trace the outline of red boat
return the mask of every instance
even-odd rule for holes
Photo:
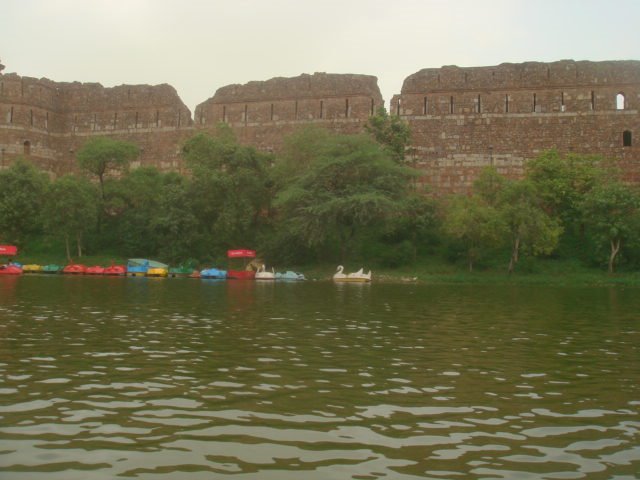
[[[0,265],[0,275],[21,275],[23,272],[22,268],[16,265],[12,264],[8,264],[4,265]]]
[[[104,268],[103,274],[105,275],[118,276],[122,276],[126,275],[127,271],[127,269],[125,265],[112,265]]]
[[[23,272],[22,268],[18,265],[11,263],[6,264],[0,264],[0,275],[21,275]],[[0,245],[0,256],[12,257],[18,254],[18,250],[16,246],[8,245]]]
[[[237,250],[228,250],[227,256],[230,260],[230,268],[227,270],[226,279],[248,280],[253,280],[255,277],[255,272],[249,264],[250,262],[246,260],[256,258],[256,254],[255,250],[239,249]],[[231,263],[232,259],[242,259],[243,268],[242,270],[238,269],[235,270],[231,268]],[[236,267],[239,266],[236,262]]]
[[[85,274],[90,275],[103,275],[104,273],[105,268],[101,266],[91,266],[86,268]]]
[[[66,266],[65,266],[62,273],[65,274],[72,274],[81,275],[86,273],[87,268],[85,265],[79,264],[70,264]]]

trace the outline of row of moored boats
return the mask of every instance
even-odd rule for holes
[[[184,266],[176,267],[170,267],[163,263],[152,260],[139,258],[129,259],[126,265],[92,266],[74,263],[63,266],[55,264],[44,265],[30,264],[23,265],[15,262],[0,265],[0,275],[43,274],[55,274],[109,276],[179,277],[211,279],[266,280],[290,280],[297,281],[306,280],[304,274],[288,270],[284,272],[277,272],[272,268],[269,272],[263,263],[256,270],[253,263],[246,260],[255,258],[255,250],[229,250],[227,254],[231,264],[239,259],[244,261],[241,267],[236,263],[235,268],[224,270],[216,268],[207,268],[199,270]],[[371,271],[365,273],[363,269],[346,275],[342,266],[338,266],[336,273],[332,277],[335,282],[371,282]],[[11,257],[17,255],[17,247],[0,244],[0,256],[6,256]]]

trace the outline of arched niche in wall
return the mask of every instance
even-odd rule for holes
[[[25,156],[29,156],[31,153],[31,144],[29,140],[26,140],[23,144],[23,153]]]

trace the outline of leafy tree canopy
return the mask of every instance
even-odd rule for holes
[[[79,150],[76,155],[79,166],[84,170],[98,177],[101,189],[101,195],[104,199],[104,177],[109,170],[119,170],[126,169],[131,161],[138,157],[139,151],[137,146],[128,142],[116,140],[108,137],[99,136],[90,138]]]
[[[393,162],[385,151],[367,136],[330,135],[319,147],[316,160],[283,191],[279,195],[276,202],[287,222],[287,226],[309,245],[319,245],[334,237],[339,243],[343,261],[353,239],[362,227],[386,220],[399,213],[412,171]]]
[[[486,251],[495,248],[504,244],[507,231],[507,225],[504,218],[500,213],[498,209],[480,195],[460,196],[453,199],[448,207],[444,227],[445,232],[452,238],[457,240],[463,244],[466,250],[469,271],[472,271],[475,263]]]
[[[67,251],[67,259],[71,259],[69,239],[73,238],[77,241],[78,256],[82,256],[82,235],[95,227],[98,213],[97,204],[98,192],[90,182],[72,175],[68,175],[58,179],[51,184],[47,192],[43,215],[45,229],[51,234],[64,237]]]
[[[187,164],[193,171],[190,188],[193,199],[194,213],[210,238],[214,239],[219,249],[232,247],[254,241],[256,230],[268,211],[273,191],[273,183],[271,179],[269,168],[272,163],[271,155],[259,152],[255,148],[239,145],[231,135],[228,125],[221,125],[215,136],[200,133],[187,140],[183,150]]]
[[[583,221],[601,245],[610,245],[608,272],[613,273],[617,256],[624,242],[637,236],[640,231],[640,196],[637,190],[618,181],[609,179],[602,181],[586,194],[580,205],[583,216]]]
[[[365,125],[365,129],[389,154],[393,161],[400,164],[405,162],[405,152],[410,140],[410,130],[408,124],[398,116],[389,115],[383,106],[374,115],[370,117]]]
[[[534,184],[528,180],[508,181],[501,193],[500,210],[509,231],[512,248],[512,253],[508,271],[512,272],[519,259],[522,250],[534,255],[550,254],[555,248],[562,232],[562,228],[557,220],[546,213],[540,204],[540,198]]]
[[[605,175],[604,160],[600,156],[569,154],[563,157],[555,150],[548,150],[526,164],[526,177],[535,184],[543,206],[549,214],[560,217],[567,224],[579,219],[579,204],[583,196]],[[611,172],[611,165],[606,171]]]
[[[8,169],[0,170],[0,240],[12,243],[21,244],[32,234],[37,232],[41,227],[41,212],[43,204],[44,194],[50,181],[47,176],[23,159],[19,158]]]

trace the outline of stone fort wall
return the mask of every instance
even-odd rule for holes
[[[262,82],[253,82],[243,85],[230,85],[218,89],[214,96],[196,107],[195,120],[198,128],[210,128],[220,122],[228,123],[242,142],[266,151],[276,151],[281,147],[283,138],[301,126],[311,124],[321,125],[335,132],[348,134],[361,132],[368,118],[384,105],[376,77],[363,75],[316,73],[312,75],[305,74],[291,78],[276,78]]]
[[[440,194],[467,190],[483,166],[494,165],[503,173],[514,178],[522,174],[525,162],[551,147],[566,152],[598,154],[615,159],[624,170],[628,180],[640,182],[640,150],[637,137],[640,131],[640,61],[582,62],[562,61],[550,63],[503,64],[491,67],[462,68],[454,66],[421,70],[405,79],[401,92],[392,98],[390,112],[408,121],[413,136],[408,154],[410,161],[424,172],[422,181]],[[220,121],[230,125],[240,141],[266,151],[278,151],[285,136],[301,126],[315,123],[340,133],[360,133],[366,121],[384,103],[374,76],[318,73],[222,87],[212,97],[197,106],[193,117],[172,86],[124,85],[107,89],[99,84],[56,82],[0,73],[0,168],[4,168],[21,154],[55,176],[75,170],[75,153],[90,136],[105,135],[133,142],[142,149],[137,165],[153,165],[163,170],[182,170],[180,152],[183,141],[198,131],[212,131]]]
[[[616,160],[629,181],[640,182],[640,61],[579,62],[561,61],[550,63],[504,64],[492,67],[460,68],[455,66],[421,70],[405,79],[401,93],[391,100],[391,111],[407,121],[412,132],[411,161],[424,172],[423,183],[433,185],[439,193],[467,191],[483,166],[493,165],[502,173],[513,178],[522,175],[526,161],[553,147],[562,153],[598,154]]]
[[[178,96],[174,88],[168,85],[148,86],[124,86],[105,88],[98,84],[64,83],[9,74],[0,76],[0,168],[7,167],[18,155],[26,156],[38,166],[56,176],[76,170],[75,153],[89,137],[96,135],[108,135],[137,144],[142,151],[137,164],[156,165],[164,169],[179,169],[181,165],[178,145],[192,127],[191,113]]]

